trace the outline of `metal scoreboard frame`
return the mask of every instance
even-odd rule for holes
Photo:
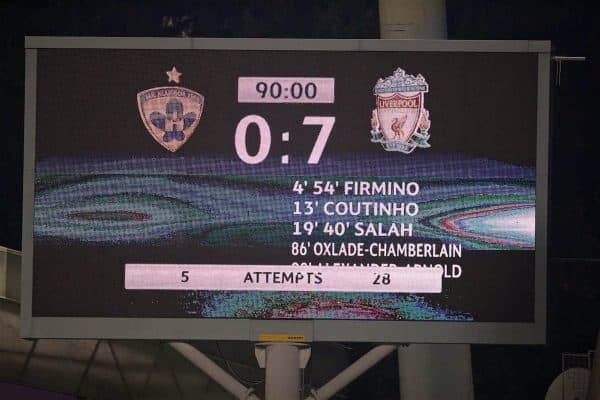
[[[546,337],[546,281],[549,119],[550,63],[550,41],[381,40],[293,39],[147,38],[25,37],[25,90],[22,273],[21,336],[29,338],[96,338],[119,339],[212,340],[239,340],[258,341],[261,334],[290,335],[308,342],[317,341],[357,341],[387,343],[469,343],[544,344]],[[268,320],[200,318],[119,318],[77,317],[32,317],[33,265],[33,222],[37,83],[37,49],[65,49],[83,49],[244,50],[397,52],[537,53],[537,121],[535,243],[535,286],[534,323],[434,321],[322,320]]]

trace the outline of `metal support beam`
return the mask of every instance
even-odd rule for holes
[[[31,359],[34,353],[38,343],[38,339],[35,339],[32,344],[28,352],[23,366],[19,374],[18,380],[16,381],[21,382],[22,382],[25,375]]]
[[[304,400],[326,400],[330,398],[381,360],[397,349],[397,345],[381,345],[374,348],[364,355],[358,360],[352,364],[320,388],[316,390],[311,390],[311,394]]]
[[[112,356],[115,362],[120,379],[125,389],[128,399],[133,400],[133,398],[132,393],[126,380],[124,374],[117,356],[112,343],[109,339],[107,342]]]
[[[94,360],[100,345],[101,340],[97,340],[91,354],[86,363],[86,365],[81,377],[80,377],[75,394],[77,396],[79,395],[84,382],[88,374],[92,364]]]
[[[300,349],[293,344],[285,343],[272,343],[265,346],[265,351],[261,352],[261,348],[257,348],[256,353],[260,365],[265,368],[265,400],[278,400],[282,399],[291,400],[300,400]]]
[[[172,348],[205,373],[212,379],[233,395],[240,400],[260,400],[257,396],[253,394],[254,389],[246,387],[239,382],[209,358],[194,347],[186,343],[176,342],[168,343]]]
[[[255,344],[255,353],[259,366],[266,369],[265,374],[265,394],[266,400],[278,400],[282,399],[291,400],[300,400],[301,386],[300,373],[306,366],[310,358],[311,352],[309,345],[303,343],[285,342],[268,342]]]

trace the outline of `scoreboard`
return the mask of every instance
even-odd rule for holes
[[[540,343],[545,342],[545,276],[550,46],[548,42],[502,41],[69,38],[28,37],[26,41],[26,77],[22,335],[28,337],[258,340],[262,335],[287,334],[309,341]]]

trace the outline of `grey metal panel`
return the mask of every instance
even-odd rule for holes
[[[248,39],[226,38],[156,38],[112,37],[52,37],[30,36],[25,38],[25,48],[100,48],[123,49],[212,49],[235,50],[312,50],[335,51],[421,51],[470,52],[534,52],[549,51],[550,42],[517,40],[509,41],[490,40],[486,41],[472,40],[447,40],[353,39],[278,39],[256,38]]]
[[[542,53],[550,53],[551,51],[551,42],[549,41],[529,41],[529,52]]]
[[[13,299],[19,301],[21,298],[21,255],[13,252],[6,252],[6,298]]]
[[[543,344],[545,339],[544,327],[531,323],[495,323],[423,321],[376,321],[326,320],[304,321],[283,320],[273,321],[259,321],[216,319],[136,318],[63,318],[33,317],[32,337],[58,338],[166,339],[173,340],[239,340],[258,341],[258,333],[280,333],[305,335],[307,341],[364,341],[388,343],[468,343]],[[250,321],[252,328],[247,330]]]
[[[422,321],[408,321],[404,322],[390,321],[346,321],[316,320],[315,325],[315,341],[362,341],[366,338],[371,342],[396,343],[468,343],[479,344],[492,343],[515,344],[539,344],[543,343],[544,338],[540,338],[537,327],[532,323],[501,323]]]
[[[353,39],[240,39],[218,38],[194,38],[193,49],[207,49],[262,50],[317,50],[330,51],[334,50],[339,51],[354,51],[359,50],[359,40]]]
[[[22,237],[21,280],[21,335],[30,337],[32,307],[31,303],[32,295],[33,241],[33,210],[35,155],[36,109],[37,53],[36,49],[27,49],[25,55],[25,98],[24,121],[24,156],[23,179],[23,204]]]
[[[536,250],[535,291],[536,295],[535,312],[535,320],[542,342],[545,343],[546,335],[546,330],[547,252],[547,223],[548,215],[549,153],[550,89],[550,53],[539,53],[538,58],[537,137],[536,172]]]
[[[122,339],[170,339],[174,340],[193,339],[218,340],[250,340],[250,321],[246,319],[204,319],[182,318],[99,318],[77,317],[33,317],[29,334],[25,337],[62,338],[99,338]]]
[[[96,48],[119,49],[192,49],[192,38],[151,38],[113,37],[61,37],[39,36],[27,36],[25,39],[25,48],[29,49],[58,48]]]
[[[367,51],[423,51],[434,52],[438,51],[451,52],[530,52],[529,48],[528,41],[508,41],[488,40],[484,41],[476,40],[427,40],[429,39],[417,40],[372,39],[370,40],[360,40],[360,50]]]

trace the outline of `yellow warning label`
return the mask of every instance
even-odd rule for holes
[[[259,334],[259,341],[272,342],[305,342],[305,336],[296,334]]]

